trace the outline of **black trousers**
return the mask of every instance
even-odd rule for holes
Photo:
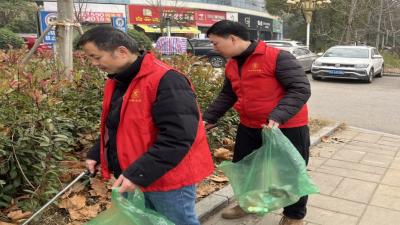
[[[239,124],[237,132],[235,147],[234,149],[233,162],[237,162],[255,150],[261,147],[262,143],[261,129],[255,128],[250,128],[243,125]],[[301,126],[303,127],[287,128],[281,129],[282,133],[288,138],[297,149],[308,165],[309,156],[310,136],[308,126]],[[302,196],[298,202],[292,205],[285,207],[283,213],[286,216],[293,219],[303,219],[306,214],[306,207],[308,196]]]

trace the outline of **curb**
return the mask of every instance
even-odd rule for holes
[[[209,217],[214,214],[214,212],[218,211],[231,203],[233,200],[234,194],[231,185],[227,185],[227,186],[214,193],[213,193],[195,204],[196,212],[200,221],[203,222]],[[321,142],[322,137],[331,135],[335,131],[338,129],[341,124],[340,122],[336,122],[334,125],[325,127],[315,134],[311,135],[310,140],[310,148],[316,145]]]
[[[384,72],[383,77],[387,76],[385,77],[400,77],[400,74],[385,74]]]

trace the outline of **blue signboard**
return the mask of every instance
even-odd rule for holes
[[[55,12],[44,11],[40,11],[39,13],[40,17],[40,24],[41,32],[44,32],[48,26],[49,22],[51,21],[55,21],[57,17],[57,13]],[[55,43],[56,41],[56,36],[55,29],[51,29],[44,38],[44,43]]]
[[[112,17],[112,26],[123,31],[124,32],[128,31],[127,30],[127,27],[126,18],[124,17]]]

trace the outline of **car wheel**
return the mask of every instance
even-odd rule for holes
[[[317,76],[313,74],[312,75],[312,79],[315,80],[321,80],[322,78]]]
[[[223,57],[219,56],[211,56],[209,60],[210,64],[215,68],[220,68],[224,66],[225,64],[225,59]]]
[[[383,64],[380,72],[380,73],[376,75],[377,78],[381,78],[383,76],[384,70],[384,66]]]
[[[372,82],[374,75],[374,71],[372,67],[368,75],[368,76],[365,81],[367,83],[372,83]]]

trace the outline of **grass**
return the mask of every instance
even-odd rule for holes
[[[389,67],[395,67],[400,68],[400,57],[394,54],[387,52],[383,52],[382,54],[383,56],[386,68]]]

